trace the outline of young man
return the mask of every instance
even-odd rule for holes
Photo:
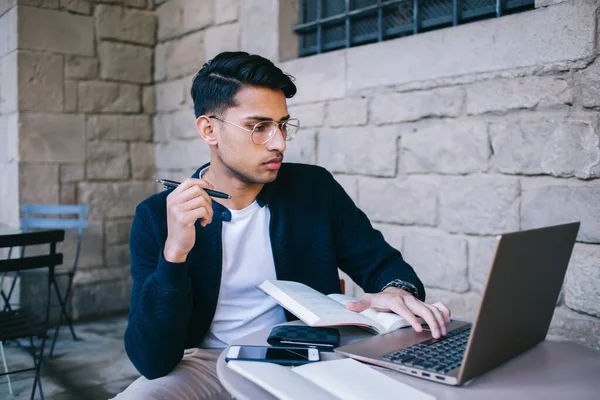
[[[321,167],[298,164],[282,164],[287,144],[299,131],[299,121],[290,117],[285,101],[297,92],[292,79],[267,59],[242,52],[225,52],[204,65],[194,79],[192,90],[197,132],[210,148],[211,160],[173,191],[159,193],[142,202],[137,208],[130,240],[133,285],[129,323],[125,336],[126,353],[143,376],[116,398],[152,398],[187,399],[228,397],[216,378],[215,361],[223,347],[237,338],[259,329],[286,322],[286,314],[273,300],[255,288],[266,279],[281,279],[302,282],[323,293],[340,292],[338,266],[368,293],[359,302],[347,305],[351,311],[360,311],[370,306],[380,310],[395,312],[407,319],[417,331],[423,330],[416,317],[426,320],[435,338],[445,335],[451,312],[442,304],[426,305],[423,285],[399,252],[388,245],[331,175]],[[231,195],[231,199],[214,201],[204,189],[215,189]]]

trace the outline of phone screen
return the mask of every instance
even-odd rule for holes
[[[238,358],[243,359],[255,359],[278,360],[287,360],[291,361],[298,360],[304,360],[308,361],[309,359],[308,349],[301,348],[297,349],[291,349],[256,346],[241,346],[239,351]]]

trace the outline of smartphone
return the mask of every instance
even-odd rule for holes
[[[310,348],[301,348],[297,347],[293,348],[262,346],[230,346],[225,361],[237,360],[271,362],[283,365],[292,365],[292,366],[304,364],[311,362],[319,361],[320,358],[318,349]]]

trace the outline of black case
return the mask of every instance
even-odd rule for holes
[[[274,346],[283,346],[288,347],[292,346],[311,347],[317,348],[322,351],[332,350],[334,347],[338,346],[340,337],[338,330],[334,328],[313,327],[300,325],[283,325],[274,327],[271,331],[267,339],[268,343]]]

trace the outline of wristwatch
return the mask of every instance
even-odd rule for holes
[[[403,290],[409,293],[411,293],[414,297],[418,298],[418,290],[415,285],[412,284],[408,282],[398,279],[394,279],[383,287],[381,290],[382,291],[389,287],[395,287]]]

